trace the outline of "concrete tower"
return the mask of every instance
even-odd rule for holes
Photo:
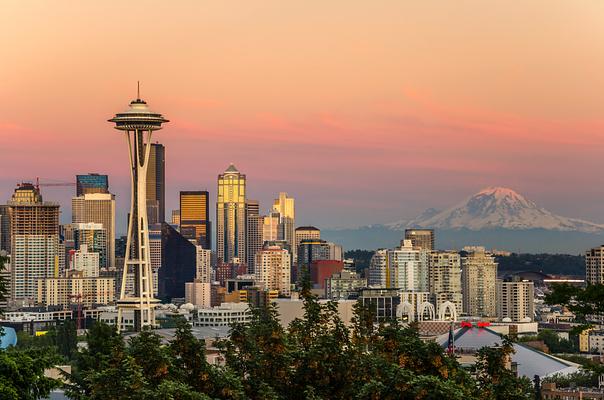
[[[162,124],[168,122],[161,114],[152,112],[140,96],[131,102],[128,110],[118,114],[108,121],[115,123],[115,128],[125,132],[128,145],[131,173],[132,190],[124,268],[118,304],[118,329],[121,329],[123,310],[134,310],[134,327],[137,332],[146,326],[155,326],[155,315],[154,308],[158,300],[154,298],[149,240],[146,194],[147,186],[146,178],[149,159],[152,132],[162,128]],[[133,293],[128,293],[125,286],[129,270],[134,273],[135,281]]]

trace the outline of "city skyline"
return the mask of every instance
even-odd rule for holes
[[[486,186],[510,186],[561,215],[604,222],[601,185],[596,185],[600,164],[599,155],[604,126],[601,116],[604,105],[601,71],[604,64],[602,45],[604,5],[593,2],[583,8],[537,0],[521,8],[505,7],[505,2],[448,4],[345,4],[337,1],[318,10],[270,1],[259,7],[242,2],[239,7],[182,2],[181,8],[151,7],[141,11],[134,5],[120,5],[154,20],[171,16],[141,34],[107,9],[91,5],[38,5],[36,13],[17,3],[8,3],[4,10],[0,32],[11,41],[0,70],[5,95],[0,98],[0,125],[5,151],[0,170],[0,196],[7,201],[17,182],[36,179],[70,182],[76,174],[95,172],[110,175],[111,191],[117,195],[118,220],[125,220],[129,196],[129,177],[121,166],[128,160],[119,137],[108,136],[104,119],[108,112],[117,111],[124,98],[133,97],[137,80],[141,80],[141,94],[172,118],[174,134],[159,141],[166,146],[166,176],[167,210],[177,209],[179,190],[210,190],[211,203],[215,203],[214,177],[232,161],[249,176],[250,198],[258,199],[264,213],[276,193],[286,191],[297,199],[299,223],[325,227],[366,225],[416,216],[428,207],[441,208]],[[145,52],[161,45],[162,59],[134,71],[119,61],[134,36]],[[46,198],[67,205],[72,194],[68,189],[42,188]],[[196,168],[196,154],[204,154],[204,168]],[[312,165],[307,162],[307,154],[314,154]],[[61,221],[70,220],[65,211]]]

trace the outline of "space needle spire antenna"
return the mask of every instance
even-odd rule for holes
[[[130,102],[129,109],[116,115],[107,121],[114,123],[116,129],[124,132],[128,145],[132,188],[127,241],[118,306],[118,330],[124,329],[123,319],[125,311],[133,312],[134,330],[139,331],[146,327],[155,327],[155,307],[160,300],[154,299],[153,283],[150,254],[147,210],[146,205],[146,180],[151,144],[151,137],[153,132],[161,129],[163,123],[169,122],[161,114],[151,111],[146,102],[140,99],[140,85],[137,81],[137,99]],[[134,290],[126,291],[126,284],[129,274],[134,274]]]

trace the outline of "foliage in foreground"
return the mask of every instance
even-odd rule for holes
[[[180,320],[174,340],[162,345],[159,335],[148,330],[125,341],[110,326],[97,324],[88,333],[88,348],[75,353],[73,370],[67,394],[77,400],[100,399],[172,399],[176,400],[227,399],[256,399],[260,400],[305,399],[533,399],[529,380],[516,378],[504,365],[512,349],[509,342],[498,348],[485,349],[478,354],[479,361],[474,371],[465,371],[454,357],[448,356],[438,344],[421,342],[416,330],[393,323],[375,327],[369,312],[359,307],[351,327],[345,326],[338,316],[336,303],[321,304],[314,297],[304,293],[305,313],[303,317],[292,322],[288,329],[281,328],[275,307],[253,309],[253,318],[250,324],[233,326],[230,337],[218,343],[225,360],[225,366],[212,365],[206,362],[204,341],[195,338],[188,323]]]

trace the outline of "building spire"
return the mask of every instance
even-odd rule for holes
[[[140,81],[137,81],[137,100],[140,100]]]

